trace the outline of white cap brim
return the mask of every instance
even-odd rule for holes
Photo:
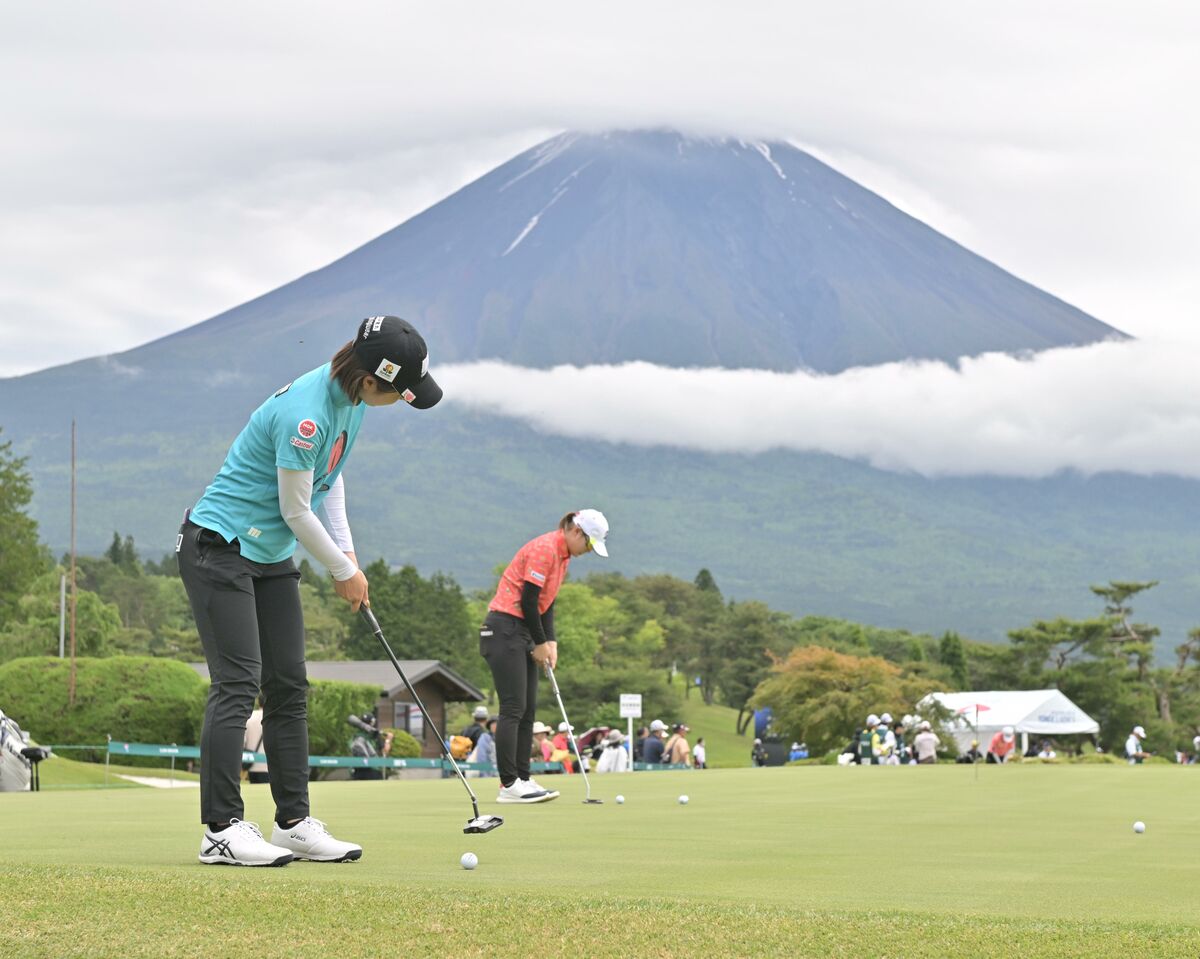
[[[603,541],[589,536],[588,540],[592,550],[603,557],[608,557],[608,551]]]

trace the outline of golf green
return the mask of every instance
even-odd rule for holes
[[[604,805],[584,806],[582,777],[556,777],[562,799],[528,808],[494,805],[496,780],[475,780],[483,811],[503,814],[506,824],[485,836],[461,834],[471,806],[457,781],[314,783],[313,811],[338,836],[362,843],[365,857],[352,864],[295,863],[277,870],[199,866],[198,792],[193,788],[48,791],[0,796],[5,837],[0,857],[0,900],[4,905],[0,955],[60,956],[527,955],[615,956],[804,955],[831,956],[1155,956],[1200,954],[1200,916],[1194,892],[1200,839],[1200,771],[1172,766],[1023,766],[1008,767],[813,767],[693,771],[592,777],[593,793]],[[273,810],[267,786],[246,786],[247,818],[268,826]],[[477,870],[463,871],[458,858],[468,850],[480,857]],[[1131,829],[1139,818],[1148,825],[1142,836]]]

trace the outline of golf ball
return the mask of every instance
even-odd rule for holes
[[[1133,825],[1133,830],[1139,834],[1144,832],[1146,828],[1145,823],[1141,821],[1136,821]]]
[[[623,795],[617,795],[615,798],[615,802],[618,804],[623,804],[625,800]]]
[[[476,854],[469,852],[463,854],[460,860],[460,863],[463,868],[467,870],[474,870],[479,862]]]
[[[678,800],[679,804],[687,804],[689,801],[689,797],[685,794],[679,796]]]

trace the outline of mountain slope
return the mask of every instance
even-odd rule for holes
[[[564,134],[520,155],[422,213],[328,266],[200,324],[116,356],[93,359],[0,383],[0,409],[35,387],[46,397],[29,415],[47,424],[84,409],[100,417],[120,416],[144,394],[174,390],[237,407],[335,350],[362,316],[391,311],[412,319],[430,341],[434,364],[491,357],[531,366],[648,360],[666,365],[832,370],[912,357],[952,359],[988,351],[1034,350],[1119,336],[1119,332],[1002,271],[789,144],[690,139],[669,131],[590,135]]]
[[[534,366],[641,359],[676,365],[828,370],[910,356],[956,357],[985,350],[1030,350],[1120,334],[958,246],[799,150],[785,144],[693,139],[663,132],[559,137],[523,154],[337,262],[201,324],[125,353],[0,381],[0,425],[29,459],[37,489],[33,512],[56,551],[67,542],[66,476],[71,417],[80,421],[80,545],[86,551],[102,551],[114,530],[133,534],[148,557],[169,550],[182,509],[195,501],[253,407],[294,376],[326,360],[362,316],[387,310],[412,317],[430,340],[434,364],[492,356]],[[785,454],[718,456],[553,438],[508,421],[464,412],[448,402],[429,414],[373,410],[348,475],[351,515],[362,555],[452,572],[467,586],[483,586],[516,546],[572,508],[591,503],[608,510],[614,523],[614,567],[629,573],[663,570],[690,578],[703,565],[713,570],[727,596],[764,599],[780,608],[935,631],[949,627],[993,639],[1034,617],[1092,609],[1086,584],[1113,577],[1162,579],[1144,612],[1177,633],[1199,623],[1200,484],[1162,479],[1060,477],[1042,481],[930,481],[880,472],[832,457]]]

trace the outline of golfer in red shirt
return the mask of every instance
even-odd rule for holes
[[[498,803],[539,803],[557,798],[559,792],[543,788],[532,780],[530,773],[532,734],[536,710],[539,667],[557,665],[557,646],[554,629],[554,601],[567,572],[571,558],[592,551],[606,557],[607,520],[598,510],[586,509],[564,515],[557,529],[531,540],[518,551],[502,575],[480,633],[480,651],[490,667],[500,706],[495,740],[501,786]]]

